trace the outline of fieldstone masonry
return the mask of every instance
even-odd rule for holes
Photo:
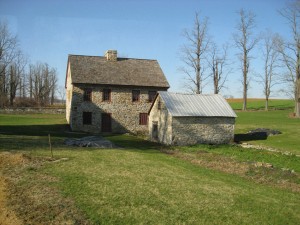
[[[230,142],[234,137],[234,130],[235,118],[217,117],[174,117],[172,121],[173,131],[173,144],[180,145],[187,145],[185,144],[191,145],[199,143],[214,144],[221,144]]]
[[[72,103],[71,118],[72,130],[77,131],[82,131],[96,133],[101,132],[101,113],[111,113],[112,123],[112,133],[124,133],[128,132],[133,133],[139,133],[144,134],[148,133],[148,125],[139,125],[139,119],[140,113],[148,113],[151,103],[148,99],[148,91],[157,91],[157,89],[153,89],[141,87],[120,87],[101,85],[94,86],[86,85],[74,85],[73,88]],[[83,112],[92,112],[92,125],[83,125]],[[92,101],[83,101],[84,88],[92,88]],[[102,101],[103,89],[111,89],[111,102]],[[132,102],[132,90],[140,90],[140,100],[137,102]]]

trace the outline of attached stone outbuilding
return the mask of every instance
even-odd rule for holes
[[[234,133],[235,119],[237,116],[225,99],[220,95],[216,95],[182,94],[159,91],[154,100],[149,111],[149,131],[150,139],[167,145],[191,145],[200,143],[213,144],[220,144],[229,143],[234,137]]]

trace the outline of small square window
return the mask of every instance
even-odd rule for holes
[[[84,89],[84,101],[92,101],[92,89]]]
[[[153,102],[157,92],[155,91],[149,91],[148,94],[148,100],[149,102]]]
[[[140,90],[132,90],[132,102],[138,102],[140,99]]]
[[[92,123],[92,112],[83,112],[83,116],[82,114],[83,118],[83,125],[91,125]]]
[[[140,113],[139,120],[139,125],[148,125],[148,114],[146,113]]]
[[[111,101],[111,89],[103,89],[103,95],[102,100],[105,101]]]

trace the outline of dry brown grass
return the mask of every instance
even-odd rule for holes
[[[211,153],[204,151],[200,150],[196,153],[188,153],[175,150],[175,151],[164,150],[165,153],[173,155],[173,156],[190,162],[196,165],[210,169],[219,171],[240,176],[251,180],[257,183],[267,184],[276,187],[290,190],[296,192],[300,192],[300,184],[293,182],[300,178],[300,175],[297,173],[289,171],[283,171],[282,169],[278,168],[269,167],[262,163],[252,162],[244,162],[238,161],[230,157]]]
[[[10,192],[9,194],[10,187],[10,183],[8,177],[4,175],[4,170],[7,170],[17,166],[21,166],[28,162],[28,160],[23,154],[19,153],[13,154],[9,152],[2,152],[4,153],[0,153],[0,203],[1,207],[0,214],[0,224],[11,225],[16,225],[23,224],[23,221],[19,218],[17,216],[16,212],[10,206]]]
[[[73,200],[63,197],[55,184],[59,181],[58,179],[42,173],[38,172],[39,168],[47,162],[56,162],[48,158],[32,159],[23,154],[19,153],[14,154],[6,152],[0,153],[0,176],[1,180],[0,187],[0,203],[1,207],[0,216],[0,224],[8,225],[12,224],[16,225],[21,224],[89,224],[88,220],[83,215],[75,206]]]

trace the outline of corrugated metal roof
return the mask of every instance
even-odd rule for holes
[[[166,107],[173,117],[188,116],[192,116],[215,117],[237,117],[237,116],[231,107],[224,98],[220,95],[215,94],[211,95],[193,94],[183,94],[166,92],[160,91],[159,94],[165,103]]]

